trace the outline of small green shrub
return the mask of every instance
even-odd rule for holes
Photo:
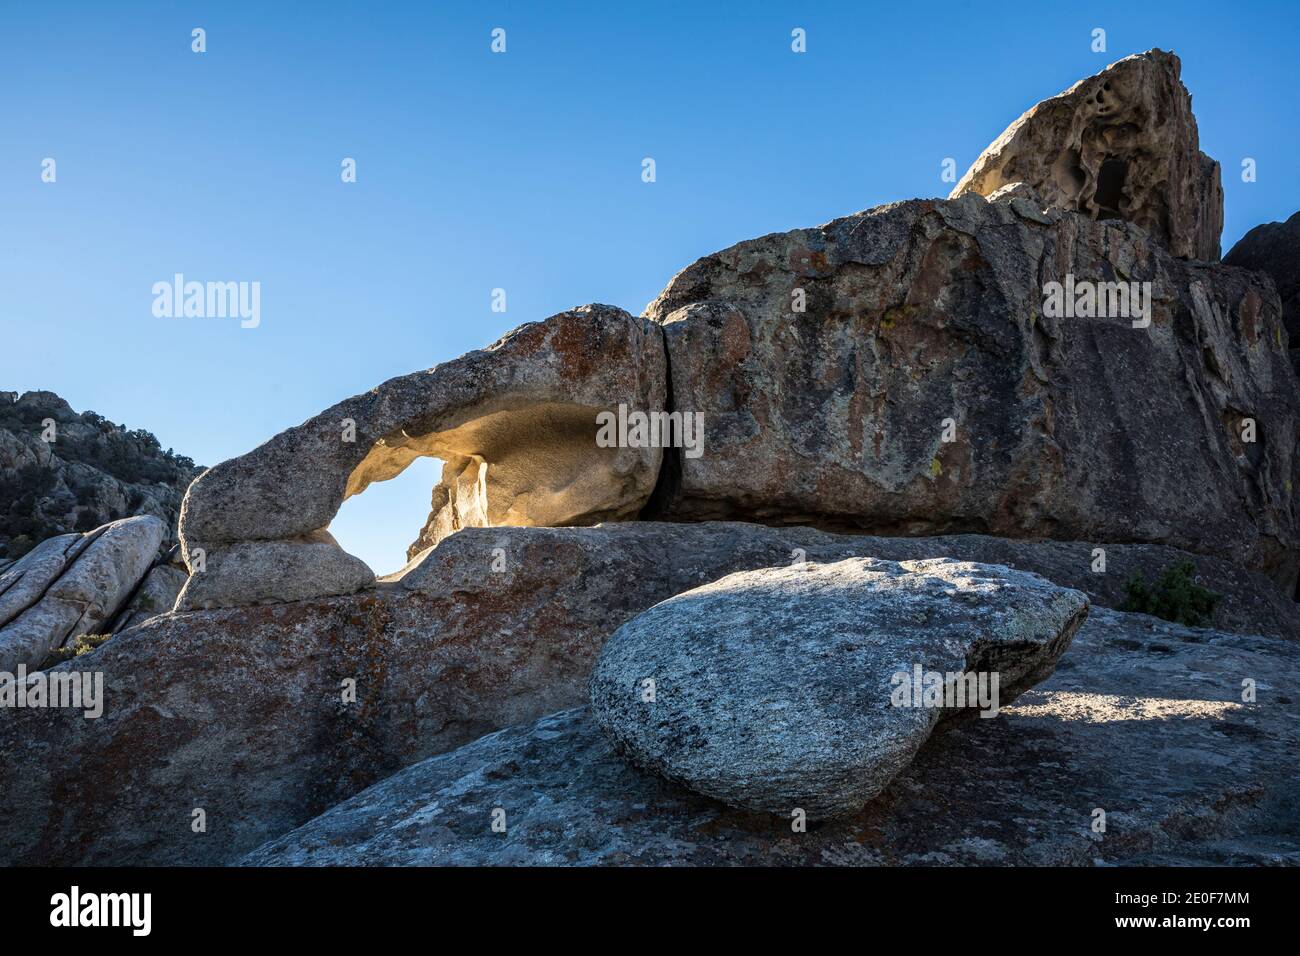
[[[1154,584],[1149,584],[1142,574],[1135,574],[1123,585],[1126,596],[1118,610],[1144,613],[1189,626],[1208,626],[1223,596],[1198,585],[1194,582],[1195,566],[1191,561],[1184,561],[1166,568]]]
[[[91,652],[110,639],[111,634],[81,634],[66,642],[63,646],[52,651],[42,663],[39,669],[44,670],[55,666],[73,658]]]

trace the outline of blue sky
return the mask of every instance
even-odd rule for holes
[[[749,236],[810,225],[895,199],[946,194],[940,162],[955,157],[959,173],[1022,110],[1125,55],[1158,46],[1180,54],[1206,152],[1223,163],[1226,200],[1225,250],[1250,227],[1300,210],[1299,7],[1297,3],[1036,4],[995,13],[986,4],[768,3],[145,3],[0,5],[0,389],[49,389],[208,464],[239,454],[348,395],[487,344],[512,327],[588,301],[609,302],[637,313],[681,266]],[[395,569],[424,517],[436,468],[429,462],[347,504],[334,528],[342,543],[382,573]],[[229,320],[155,318],[151,286],[179,272],[194,280],[260,281],[262,323],[254,330]],[[806,29],[808,53],[791,53],[790,30]],[[342,158],[356,158],[358,182],[340,182]],[[506,29],[507,53],[489,51],[492,28]],[[1257,160],[1258,181],[1240,181],[1241,158]],[[41,183],[41,160],[57,160],[57,183]],[[207,53],[191,52],[192,28],[207,30]],[[1090,51],[1092,28],[1107,30],[1107,52]],[[491,289],[506,289],[508,312],[491,311]],[[641,160],[655,158],[657,182],[641,182]]]

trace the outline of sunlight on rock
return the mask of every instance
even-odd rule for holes
[[[1217,701],[1120,696],[1072,692],[1045,691],[1035,695],[1039,700],[1034,703],[1016,704],[1003,708],[1003,713],[1027,717],[1056,717],[1063,720],[1077,721],[1096,724],[1135,720],[1204,719],[1223,719],[1231,712],[1243,709],[1241,704],[1229,701]]]

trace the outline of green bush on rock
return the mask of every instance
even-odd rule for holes
[[[1222,596],[1196,584],[1193,578],[1196,569],[1191,561],[1184,561],[1166,568],[1154,584],[1149,584],[1142,574],[1134,574],[1124,585],[1126,596],[1118,610],[1144,613],[1189,626],[1208,626]]]

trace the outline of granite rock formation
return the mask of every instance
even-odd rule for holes
[[[646,516],[803,523],[889,535],[973,532],[1011,537],[1150,542],[1228,557],[1293,589],[1300,556],[1295,496],[1300,395],[1286,352],[1279,302],[1269,283],[1256,273],[1217,264],[1185,262],[1166,253],[1135,225],[1035,205],[1025,194],[1007,193],[991,202],[977,196],[895,203],[809,229],[752,239],[700,260],[677,275],[646,312],[664,329],[671,372],[671,409],[703,412],[707,452],[698,458],[666,455],[665,476]],[[1146,289],[1149,326],[1133,307],[1094,317],[1053,315],[1045,300],[1051,282],[1069,288]]]
[[[0,672],[15,673],[20,665],[30,670],[38,669],[50,653],[79,635],[101,633],[129,603],[139,583],[150,570],[167,529],[161,520],[148,514],[115,522],[89,533],[61,535],[46,540],[0,574]]]
[[[902,202],[732,246],[683,269],[641,317],[593,304],[518,328],[488,348],[351,397],[192,481],[181,506],[178,552],[193,575],[154,557],[165,534],[143,517],[45,543],[0,574],[0,703],[19,689],[3,670],[92,629],[124,629],[99,647],[36,675],[54,683],[103,675],[103,715],[49,706],[0,709],[0,862],[33,864],[404,863],[1300,863],[1291,763],[1300,735],[1293,702],[1300,538],[1295,498],[1300,402],[1275,274],[1216,262],[1222,209],[1217,165],[1202,155],[1175,57],[1154,51],[1122,62],[1032,110],[984,154],[951,198]],[[340,503],[425,455],[443,459],[444,471],[404,572],[379,581],[327,533]],[[857,683],[878,681],[892,655],[955,671],[1005,665],[1010,695],[1057,670],[989,721],[880,713]],[[1135,571],[1150,579],[1185,563],[1196,585],[1219,593],[1210,630],[1114,611]],[[669,725],[715,747],[709,773],[617,708],[641,659],[668,664]],[[764,700],[796,708],[821,730],[812,771],[793,764],[790,734],[764,741]],[[28,477],[54,460],[29,441],[37,394],[15,440],[0,429],[0,464]],[[693,450],[622,430],[625,414],[704,423]],[[825,820],[801,832],[768,813],[796,800]],[[826,659],[774,667],[793,634]],[[65,495],[27,489],[41,514],[67,514]],[[593,667],[621,627],[596,686],[596,717],[585,708]],[[661,777],[663,772],[745,808],[733,809]],[[600,418],[618,413],[618,441],[602,441]],[[1104,837],[1088,828],[1095,807],[1111,814]],[[150,614],[181,583],[174,613]],[[190,828],[194,808],[206,809],[207,832]],[[803,581],[825,588],[786,602]],[[723,702],[747,719],[726,727]]]
[[[370,392],[347,399],[246,454],[207,470],[189,487],[182,507],[180,533],[187,563],[195,570],[194,549],[204,552],[204,603],[240,604],[239,583],[260,547],[271,561],[268,542],[298,542],[325,531],[343,501],[375,482],[393,478],[419,456],[436,456],[448,463],[424,537],[430,545],[451,530],[476,524],[509,525],[586,524],[635,516],[654,489],[662,451],[656,447],[595,447],[595,416],[625,403],[646,411],[663,407],[665,367],[662,345],[652,325],[609,306],[589,305],[518,328],[488,348],[434,368],[389,380]],[[293,598],[357,590],[357,570],[335,545],[332,556],[315,547],[297,582],[288,581],[300,565],[290,565],[278,581]],[[229,563],[211,558],[238,545],[244,546]],[[460,480],[467,469],[473,480]]]

